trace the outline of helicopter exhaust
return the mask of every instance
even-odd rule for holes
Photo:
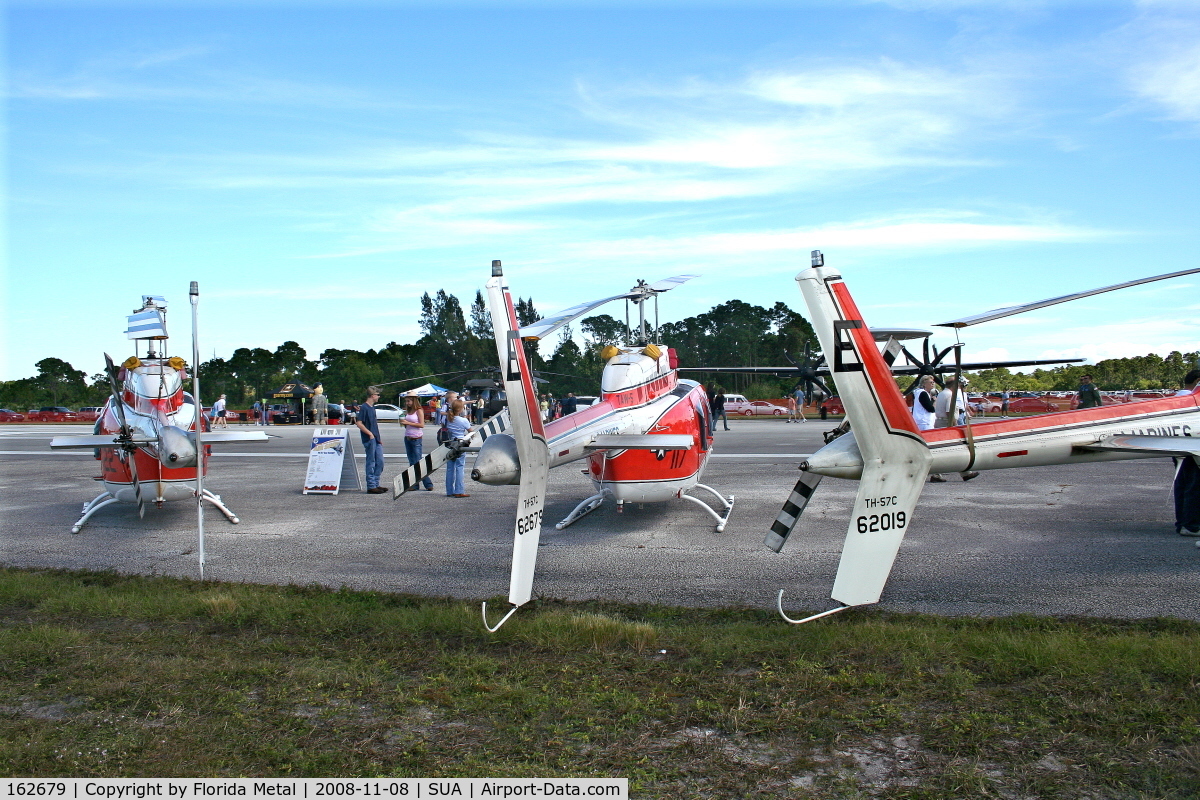
[[[472,480],[487,485],[499,486],[504,485],[520,485],[521,471],[515,438],[510,434],[504,433],[490,436],[483,443],[476,458],[471,474]]]
[[[159,431],[158,455],[160,463],[165,467],[174,468],[196,467],[197,463],[197,448],[193,435],[176,426],[165,425]]]

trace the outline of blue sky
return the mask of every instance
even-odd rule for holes
[[[666,3],[12,2],[7,9],[7,263],[2,379],[26,378],[47,355],[96,373],[104,352],[128,356],[123,320],[144,293],[168,297],[175,352],[191,354],[187,282],[200,281],[202,357],[297,340],[314,359],[327,347],[363,349],[416,340],[420,295],[443,288],[468,303],[488,277],[491,259],[503,259],[512,289],[546,313],[684,271],[702,275],[661,299],[664,320],[691,316],[729,299],[805,310],[793,279],[815,248],[842,271],[869,324],[922,327],[975,312],[1200,265],[1200,3],[878,2]],[[1095,358],[1200,350],[1200,275],[1105,295],[964,330],[968,358],[1082,356]]]

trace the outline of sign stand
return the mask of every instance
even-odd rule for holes
[[[329,427],[315,429],[310,450],[308,466],[302,494],[338,494],[341,487],[361,490],[362,486],[356,466],[350,429]]]

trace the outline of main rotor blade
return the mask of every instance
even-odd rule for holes
[[[643,300],[652,295],[664,292],[697,276],[693,275],[682,275],[664,279],[650,285],[640,285],[625,293],[577,305],[542,319],[520,329],[519,334],[522,339],[540,340],[577,318],[606,303],[620,299]]]
[[[451,375],[455,376],[473,374],[479,372],[487,371],[488,368],[480,368],[482,369],[460,370],[434,374],[404,379],[388,382],[372,384],[376,386],[383,386],[404,383],[422,381],[430,378]]]
[[[1106,292],[1185,275],[1200,273],[1200,267],[1136,280],[1087,291],[1062,296],[1017,306],[1001,308],[943,323],[938,323],[937,326],[961,328],[1025,312]]]
[[[1016,366],[1039,366],[1068,363],[1078,363],[1086,360],[1081,358],[1074,359],[1059,359],[963,363],[960,368],[964,371],[974,371]],[[915,366],[892,366],[892,373],[898,375],[917,375],[922,374],[920,364]],[[927,370],[925,374],[942,374],[955,371],[956,367],[941,365],[931,365],[931,369]]]
[[[689,280],[700,276],[690,274],[686,274],[663,279],[652,284],[647,288],[656,293],[661,293],[669,290]]]

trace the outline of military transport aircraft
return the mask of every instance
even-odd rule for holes
[[[860,480],[832,594],[839,606],[801,620],[790,619],[783,610],[781,589],[776,603],[785,620],[797,624],[879,600],[903,538],[912,523],[917,502],[929,473],[1027,467],[1170,456],[1200,458],[1200,393],[981,423],[919,431],[882,355],[838,271],[825,266],[821,251],[812,251],[812,266],[796,277],[824,352],[832,355],[832,368],[852,431],[831,441],[799,466],[804,472],[767,537],[766,546],[778,552],[798,523],[804,508],[824,475]],[[1200,269],[1190,269],[963,318],[942,325],[958,328],[1110,290],[1195,273]]]

